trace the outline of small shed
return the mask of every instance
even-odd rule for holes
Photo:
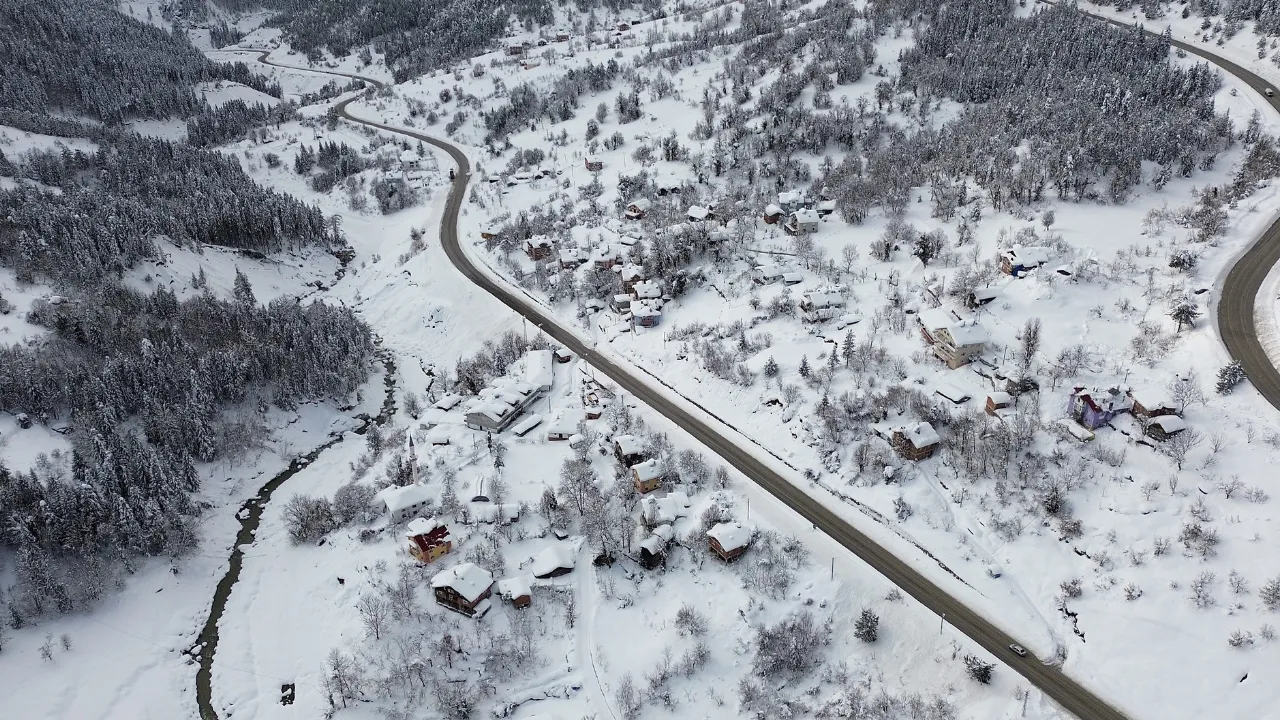
[[[782,280],[785,285],[794,285],[802,283],[804,279],[803,273],[792,271],[783,273]]]
[[[541,423],[543,419],[541,415],[535,413],[528,415],[523,419],[512,427],[512,433],[519,437],[524,437]]]
[[[751,530],[736,522],[718,523],[706,533],[710,549],[727,562],[733,562],[745,552],[754,536]]]
[[[573,435],[577,433],[577,423],[581,418],[581,416],[571,417],[562,414],[548,424],[546,430],[546,437],[548,441],[564,441],[570,439]]]
[[[997,411],[1011,407],[1013,402],[1012,396],[1006,392],[998,392],[990,392],[986,397],[985,410],[988,415],[997,416]]]
[[[547,547],[534,557],[531,567],[531,572],[535,578],[544,579],[559,577],[573,571],[576,565],[576,558],[572,549],[569,545],[561,544],[554,544]]]
[[[573,358],[573,354],[567,348],[560,348],[555,351],[554,356],[557,363],[569,363]]]
[[[654,569],[665,564],[665,554],[667,542],[663,537],[655,532],[646,537],[639,545],[640,564],[647,569]]]
[[[697,205],[693,205],[687,209],[686,215],[689,220],[695,222],[701,222],[711,217],[712,213],[708,207]]]
[[[826,217],[834,213],[836,206],[836,201],[827,199],[829,200],[822,200],[817,203],[816,210],[817,214],[821,217]]]
[[[644,443],[636,436],[625,434],[614,437],[614,452],[618,461],[629,467],[645,460],[644,451]]]
[[[451,410],[459,404],[463,400],[463,396],[453,393],[449,393],[438,400],[434,405],[435,408],[443,411],[447,411]]]
[[[786,273],[774,265],[757,265],[752,272],[752,280],[758,284],[770,284],[783,278]]]
[[[767,224],[777,224],[784,214],[782,208],[775,204],[771,203],[765,207],[762,220]]]
[[[531,606],[531,580],[526,576],[517,576],[497,581],[497,591],[502,598],[507,599],[515,608],[525,608]]]
[[[966,304],[971,310],[983,306],[991,302],[998,296],[998,292],[993,288],[986,287],[984,288],[978,288],[970,291],[966,299]]]
[[[1159,441],[1164,441],[1186,430],[1188,425],[1182,418],[1176,415],[1162,415],[1150,419],[1145,428],[1145,434]]]
[[[603,164],[599,157],[595,156],[587,156],[585,160],[585,166],[588,171],[601,171],[603,168]]]

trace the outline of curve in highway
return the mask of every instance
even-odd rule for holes
[[[1261,395],[1275,408],[1280,409],[1280,373],[1267,354],[1258,336],[1255,317],[1255,303],[1265,278],[1280,259],[1280,219],[1276,220],[1232,266],[1223,283],[1218,303],[1217,316],[1220,336],[1230,355],[1241,363],[1250,381]],[[1227,59],[1194,45],[1175,39],[1170,39],[1171,45],[1206,60],[1249,85],[1275,110],[1280,111],[1280,98],[1267,96],[1266,91],[1276,86],[1254,73]],[[1144,28],[1082,10],[1076,7],[1079,12],[1119,28],[1132,30],[1137,27],[1155,37],[1161,35]]]
[[[909,563],[874,541],[735,442],[721,427],[696,416],[646,383],[634,371],[595,351],[545,310],[527,302],[507,285],[494,280],[473,264],[460,245],[457,222],[470,176],[470,160],[457,146],[433,136],[352,115],[347,107],[362,96],[357,95],[335,105],[335,114],[348,121],[422,141],[448,153],[458,168],[442,218],[441,241],[447,257],[460,273],[520,315],[542,328],[547,334],[604,373],[626,391],[670,419],[766,491],[784,503],[934,613],[938,615],[1077,717],[1093,720],[1122,720],[1127,716],[1054,667],[1032,656],[1020,656],[1008,648],[1015,640],[978,613],[912,568]],[[331,71],[313,71],[364,80],[382,88],[383,84],[368,78]],[[266,61],[266,53],[259,59],[278,68],[305,70]]]

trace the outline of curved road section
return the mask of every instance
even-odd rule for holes
[[[1239,361],[1256,390],[1275,408],[1280,409],[1280,373],[1270,359],[1258,337],[1255,318],[1255,303],[1265,278],[1280,259],[1280,219],[1277,219],[1236,262],[1227,275],[1222,287],[1217,310],[1220,337],[1233,358]],[[1177,48],[1201,57],[1247,84],[1275,109],[1280,112],[1280,97],[1268,97],[1265,91],[1276,86],[1256,74],[1223,57],[1177,39],[1170,39],[1170,43]],[[1114,26],[1129,30],[1140,27],[1084,11],[1078,11]],[[1160,35],[1143,28],[1149,35]]]
[[[442,218],[441,241],[449,261],[470,280],[614,380],[619,386],[673,421],[773,496],[777,498],[912,597],[945,620],[1077,717],[1092,720],[1123,720],[1126,716],[1054,667],[1031,656],[1019,656],[1008,648],[1016,640],[911,567],[909,563],[878,544],[735,442],[725,427],[693,414],[645,382],[636,372],[597,352],[542,308],[528,303],[508,286],[491,278],[474,265],[459,245],[457,222],[470,172],[470,161],[459,148],[435,137],[351,115],[347,108],[359,95],[335,105],[335,113],[349,121],[422,141],[447,152],[459,168]],[[328,71],[313,71],[365,80],[381,88],[384,84],[368,78]],[[277,67],[304,70],[265,61],[265,52],[260,60]]]

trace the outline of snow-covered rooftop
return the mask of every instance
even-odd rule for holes
[[[631,467],[639,481],[644,482],[658,478],[663,474],[664,469],[661,463],[655,459],[648,459]]]
[[[751,530],[736,522],[718,524],[706,532],[708,537],[714,539],[725,552],[731,552],[737,549],[745,547],[750,543],[753,534]]]
[[[542,350],[529,350],[525,357],[525,381],[534,387],[546,390],[552,388],[554,377],[552,352],[548,349]]]
[[[447,411],[451,410],[459,404],[463,398],[462,396],[454,393],[449,393],[441,398],[435,403],[434,407],[443,411]]]
[[[530,596],[532,587],[531,580],[528,576],[516,576],[502,579],[497,582],[497,592],[503,597],[511,599]]]
[[[1150,420],[1149,424],[1161,428],[1167,435],[1187,429],[1187,423],[1180,417],[1176,415],[1162,415],[1154,418]]]
[[[434,517],[427,519],[418,517],[411,521],[406,528],[406,537],[410,538],[421,535],[425,535],[439,528],[444,527],[444,523]]]
[[[703,206],[695,205],[688,208],[687,213],[687,217],[692,220],[698,221],[705,220],[710,213],[710,210]]]
[[[662,297],[662,290],[660,284],[653,282],[637,282],[634,286],[633,291],[638,299],[657,299]]]
[[[816,223],[820,222],[820,218],[818,214],[815,210],[807,208],[794,211],[793,216],[797,224],[803,224]]]
[[[920,311],[917,315],[917,319],[920,325],[926,330],[932,332],[942,328],[947,328],[957,323],[957,319],[953,313],[948,309],[939,307]]]
[[[379,494],[388,511],[394,513],[407,509],[424,502],[434,501],[435,491],[421,484],[402,486],[394,486],[383,489]]]
[[[959,347],[982,344],[986,342],[988,338],[986,331],[982,326],[975,322],[968,322],[950,325],[947,329],[957,347]]]
[[[923,448],[938,444],[940,441],[940,437],[931,425],[926,422],[918,422],[906,425],[901,428],[902,433],[911,444],[916,448]]]
[[[576,564],[576,557],[571,547],[567,544],[558,543],[547,547],[534,557],[531,567],[532,574],[538,578],[545,578],[562,569],[572,570]]]
[[[628,206],[630,208],[634,208],[641,211],[647,211],[651,206],[651,200],[644,198],[638,198],[630,202]]]
[[[1001,255],[1015,265],[1031,266],[1036,265],[1042,265],[1048,262],[1051,256],[1051,251],[1045,247],[1034,246],[1026,247],[1015,245],[1014,247],[1001,251]]]
[[[434,575],[431,582],[433,588],[450,587],[469,603],[475,603],[485,591],[494,583],[490,572],[470,562],[464,562]]]
[[[643,454],[644,448],[644,444],[638,437],[627,434],[615,436],[614,441],[619,452],[624,455],[638,455]]]

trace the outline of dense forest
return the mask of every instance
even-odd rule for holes
[[[549,0],[306,0],[235,0],[217,3],[226,9],[243,11],[263,6],[280,12],[271,22],[281,28],[292,47],[318,59],[321,49],[342,57],[370,45],[383,54],[398,82],[485,52],[507,33],[511,17],[529,28],[553,23],[553,3]],[[617,0],[582,0],[575,7],[586,16],[596,6],[612,10],[633,9],[639,14],[656,11],[661,4],[655,0],[634,3]],[[174,14],[199,22],[208,18],[205,0],[178,0]]]
[[[185,34],[167,32],[125,17],[107,0],[0,0],[0,56],[4,61],[4,82],[0,83],[0,107],[13,110],[72,113],[115,124],[134,118],[186,117],[199,112],[205,105],[193,89],[196,82],[222,80],[238,82],[279,98],[280,87],[251,72],[244,63],[222,64],[209,61],[187,41]]]
[[[59,293],[34,302],[25,318],[47,332],[22,344],[0,347],[0,410],[65,432],[72,448],[42,458],[29,470],[0,469],[0,566],[13,561],[15,584],[0,589],[1,620],[15,627],[94,604],[144,555],[178,556],[195,548],[200,511],[198,463],[235,457],[270,437],[263,413],[271,406],[290,409],[303,402],[346,402],[370,374],[374,349],[371,331],[350,309],[283,299],[261,306],[247,277],[237,272],[232,299],[219,299],[209,292],[203,270],[190,280],[197,295],[181,302],[168,288],[146,294],[123,284],[123,273],[141,261],[161,259],[160,238],[190,247],[209,244],[263,253],[346,244],[337,224],[314,207],[254,183],[234,158],[199,148],[244,136],[255,126],[288,118],[292,104],[271,109],[231,102],[215,110],[199,99],[194,83],[218,79],[238,82],[278,96],[280,90],[240,65],[219,65],[208,61],[184,39],[126,17],[104,0],[0,1],[0,59],[6,70],[0,89],[0,125],[52,136],[87,139],[95,147],[0,154],[0,261],[22,284],[41,283]],[[190,144],[140,137],[121,124],[132,118],[189,118]]]
[[[155,237],[162,234],[179,243],[207,243],[263,252],[273,252],[337,240],[319,209],[255,184],[232,158],[178,144],[121,133],[110,140],[104,138],[98,152],[34,152],[21,167],[22,175],[58,191],[25,187],[0,192],[0,260],[28,278],[41,275],[75,283],[91,283],[128,268],[141,259],[156,257]]]

